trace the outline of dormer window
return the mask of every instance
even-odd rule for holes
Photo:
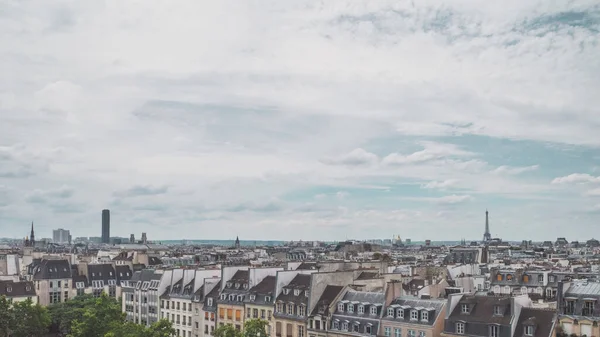
[[[470,311],[469,308],[468,304],[462,304],[461,307],[461,313],[464,314],[469,314]]]
[[[543,283],[544,281],[544,276],[543,274],[539,274],[538,277],[538,281],[539,283]],[[552,276],[551,275],[550,280],[552,280]]]
[[[465,334],[465,323],[463,322],[457,322],[456,325],[456,329],[455,329],[457,334]]]
[[[387,316],[390,317],[394,317],[394,309],[392,308],[388,308],[387,311]]]
[[[265,296],[265,302],[271,302],[271,296]]]
[[[232,287],[232,283],[231,282],[227,282],[226,285],[229,289],[230,288]]]
[[[489,337],[499,337],[500,335],[500,326],[496,325],[490,325],[489,328]]]
[[[309,292],[307,289],[305,292],[305,297],[309,297]]]
[[[226,294],[221,294],[220,297],[221,300],[225,300],[227,296]]]
[[[244,284],[243,287],[244,289],[248,289],[248,285],[246,284]]]
[[[255,295],[250,295],[250,301],[255,301],[256,297]]]
[[[344,305],[343,303],[339,303],[338,306],[338,311],[340,312],[344,312]]]
[[[370,310],[371,315],[377,315],[377,308],[376,306],[372,306],[371,305]],[[393,314],[393,309],[392,311],[392,316]]]
[[[425,322],[429,321],[429,312],[427,311],[422,311],[421,316],[421,320]]]
[[[213,302],[212,298],[207,298],[207,306],[212,306]]]
[[[503,279],[503,275],[501,274],[497,274],[497,281],[502,281]]]
[[[527,336],[533,336],[534,334],[534,326],[530,325],[528,325],[524,327],[524,334]]]
[[[297,296],[300,294],[300,290],[298,289],[294,289],[294,295]]]
[[[239,289],[240,285],[239,283],[236,283],[235,286],[236,289]]]
[[[524,275],[523,277],[523,281],[524,283],[528,283],[529,281],[529,275]]]
[[[494,306],[494,315],[497,316],[503,316],[503,311],[504,311],[502,306],[496,305],[498,306]]]
[[[398,309],[397,312],[397,318],[401,318],[404,319],[404,309]]]
[[[354,311],[354,306],[353,304],[349,304],[347,308],[347,312],[349,313],[353,313]]]
[[[6,289],[7,292],[12,292],[12,287],[8,286]]]
[[[417,310],[411,310],[411,315],[410,319],[413,320],[418,320],[419,314]]]
[[[358,313],[360,314],[364,314],[364,305],[359,305],[358,308]]]
[[[289,289],[285,288],[283,290],[284,295],[288,295],[289,293]]]
[[[554,283],[556,280],[556,276],[552,275],[549,276],[549,281],[550,283]]]

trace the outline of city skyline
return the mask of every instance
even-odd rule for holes
[[[260,6],[235,2],[202,3],[195,1],[157,4],[150,1],[133,4],[9,2],[0,17],[0,189],[0,232],[18,238],[26,236],[33,218],[38,239],[58,228],[70,228],[72,236],[101,236],[100,210],[111,209],[111,236],[147,233],[149,240],[212,239],[335,240],[400,236],[417,240],[481,240],[485,226],[484,210],[489,208],[491,236],[511,241],[600,238],[597,228],[600,218],[600,95],[600,9],[595,1],[481,3],[465,0],[438,6],[432,2],[348,1],[331,3],[263,1]]]

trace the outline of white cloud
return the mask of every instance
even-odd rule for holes
[[[454,195],[456,194],[442,197],[435,199],[436,202],[443,204],[456,204],[472,200],[472,197],[469,195]]]
[[[432,181],[423,185],[422,184],[422,188],[429,189],[445,189],[449,187],[455,186],[458,182],[458,180],[454,179],[447,179],[449,180],[439,181]]]
[[[587,197],[588,196],[600,196],[600,188],[597,188],[589,190],[586,192]]]
[[[492,171],[492,173],[499,174],[504,174],[513,175],[534,171],[539,169],[539,165],[534,165],[522,167],[515,167],[507,166],[503,165],[498,167]]]
[[[331,165],[342,165],[353,166],[368,165],[372,165],[377,163],[378,159],[377,155],[369,152],[361,148],[358,148],[345,155],[339,157],[333,158],[326,158],[321,160],[323,163]]]
[[[473,153],[461,149],[457,146],[453,144],[447,144],[429,141],[420,143],[425,149],[406,155],[395,153],[387,155],[383,160],[383,164],[390,165],[395,165],[414,164],[451,157],[462,157],[475,155]]]
[[[574,173],[567,176],[559,177],[552,180],[552,184],[575,184],[596,183],[600,183],[600,177],[596,177],[589,174]]]
[[[548,190],[545,167],[538,167],[539,175],[517,175],[526,168],[502,166],[493,141],[507,138],[502,154],[523,154],[527,149],[509,140],[596,146],[600,98],[593,89],[599,87],[596,1],[561,2],[508,0],[501,3],[463,0],[448,3],[348,0],[321,3],[266,0],[260,4],[229,1],[207,2],[184,0],[174,3],[149,0],[142,2],[41,2],[14,1],[3,6],[0,27],[0,184],[11,187],[10,203],[0,211],[0,231],[5,232],[8,224],[28,222],[32,216],[43,218],[46,226],[70,226],[76,235],[97,235],[99,211],[110,205],[123,233],[148,231],[151,237],[176,238],[182,232],[202,232],[203,237],[227,237],[233,233],[291,239],[293,224],[313,231],[318,238],[339,239],[340,227],[354,235],[388,236],[401,220],[411,230],[443,233],[431,200],[414,203],[415,210],[386,210],[398,197],[411,191],[401,187],[427,182],[422,188],[450,189],[449,180],[459,180],[462,193],[477,196],[449,219],[462,225],[470,208],[483,208],[479,201],[499,195],[524,200],[505,216],[525,217],[533,200]],[[75,203],[55,204],[59,216],[27,202],[28,195],[15,197],[13,191],[31,191],[29,197],[50,198],[46,193],[60,186],[76,186]],[[324,191],[350,191],[353,197],[344,199],[345,210],[320,208],[312,213],[296,210]],[[571,204],[566,199],[536,210],[547,218],[532,223],[556,223],[575,210],[590,208],[582,195]],[[226,211],[236,208],[277,209],[259,200],[283,200],[276,212]],[[531,226],[522,235],[542,233],[539,226]],[[334,202],[335,192],[326,192],[328,197],[318,203]],[[581,227],[598,222],[591,218],[577,222]],[[474,216],[468,224],[479,224],[481,219]],[[352,189],[366,190],[364,199]],[[316,225],[335,229],[322,233]],[[590,158],[591,166],[600,166],[598,159]],[[581,182],[599,179],[590,175]]]

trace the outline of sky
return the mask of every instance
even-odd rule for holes
[[[51,237],[53,228],[69,228],[73,237],[101,235],[101,209],[111,209],[111,236],[147,233],[150,240],[169,239],[325,240],[391,238],[395,235],[416,240],[477,240],[483,237],[486,208],[490,212],[491,235],[508,240],[600,239],[600,6],[596,0],[564,1],[393,1],[345,0],[323,1],[197,1],[44,1],[0,0],[0,237],[24,238],[34,220],[37,237]]]

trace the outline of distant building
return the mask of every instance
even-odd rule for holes
[[[106,209],[102,211],[102,231],[101,233],[102,243],[106,243],[106,244],[110,243],[110,210]]]
[[[70,238],[70,232],[71,231],[60,228],[59,229],[53,230],[53,243],[58,244],[62,244],[69,243],[70,241],[69,236]]]
[[[142,244],[146,244],[147,242],[147,237],[146,233],[142,233],[141,239],[142,243]]]
[[[597,323],[597,319],[600,314],[600,306],[596,304],[600,301],[600,283],[594,282],[587,280],[578,280],[571,282],[562,282],[559,284],[558,299],[558,321],[565,335],[590,336],[599,336],[600,330]]]
[[[129,242],[131,243],[135,243],[135,236],[136,235],[132,234],[131,233]]]
[[[485,229],[483,237],[483,240],[484,242],[488,242],[492,239],[489,226],[489,214],[487,210],[486,209],[485,216],[486,214],[485,221]]]

